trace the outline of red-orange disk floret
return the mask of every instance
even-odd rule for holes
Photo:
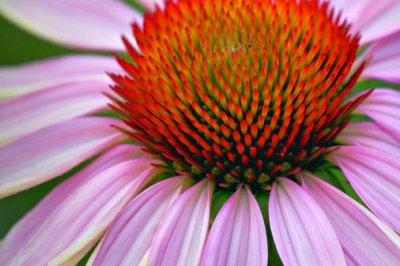
[[[133,130],[129,133],[151,152],[162,158],[170,169],[197,177],[214,179],[221,187],[231,187],[241,182],[267,190],[275,177],[282,175],[287,176],[308,165],[322,154],[346,124],[349,112],[362,98],[342,107],[343,100],[353,86],[361,69],[348,76],[358,48],[358,37],[350,36],[348,28],[327,4],[316,0],[252,0],[180,0],[176,3],[168,2],[165,9],[146,15],[142,29],[135,25],[134,32],[141,52],[137,52],[127,41],[127,49],[133,62],[118,59],[128,76],[112,75],[116,83],[114,89],[120,98],[115,100],[115,107],[124,117],[126,122]]]

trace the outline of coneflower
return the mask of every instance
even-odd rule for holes
[[[354,92],[357,81],[369,77],[399,84],[400,31],[397,15],[400,5],[397,1],[382,1],[372,10],[368,0],[351,4],[343,1],[291,0],[205,0],[143,1],[149,11],[142,17],[118,1],[96,3],[89,1],[37,1],[38,6],[15,0],[0,2],[0,7],[7,17],[48,39],[77,47],[113,50],[121,48],[114,38],[121,30],[111,31],[125,19],[137,18],[132,27],[134,39],[127,33],[122,39],[127,54],[115,56],[119,67],[109,58],[97,56],[66,57],[0,71],[0,95],[5,99],[0,104],[0,194],[4,197],[58,176],[99,153],[105,153],[53,190],[9,232],[0,247],[1,265],[75,264],[94,246],[88,265],[275,265],[280,259],[284,265],[400,265],[400,171],[400,92],[387,88]],[[88,25],[76,30],[65,22],[75,17],[63,15],[63,7]],[[346,182],[339,168],[365,205],[347,195]],[[121,120],[93,115],[110,108]],[[111,83],[103,73],[107,71],[113,82],[110,90],[104,85]],[[354,122],[361,116],[365,122]]]

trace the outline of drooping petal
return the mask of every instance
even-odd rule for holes
[[[330,2],[337,11],[341,11],[344,19],[351,23],[351,29],[354,34],[360,32],[362,45],[389,35],[400,30],[398,14],[400,10],[400,6],[399,1],[395,0],[380,0],[382,1],[366,0],[351,1],[345,0],[331,0]]]
[[[313,197],[324,211],[330,221],[343,248],[346,255],[351,258],[356,265],[400,265],[400,239],[398,235],[389,229],[383,229],[384,225],[371,213],[362,206],[342,192],[308,172],[302,172],[300,175],[303,181],[303,186]]]
[[[158,183],[152,186],[142,193],[130,203],[116,220],[108,231],[95,258],[93,265],[138,265],[145,255],[149,248],[157,227],[161,218],[173,200],[174,200],[182,193],[183,188],[187,186],[190,179],[186,177],[174,177]]]
[[[82,83],[73,83],[57,86],[29,94],[0,103],[0,144],[3,144],[39,129],[80,116],[102,110],[108,109],[108,105],[109,99],[102,93],[108,90],[108,83],[105,81],[93,81]]]
[[[201,265],[234,265],[263,266],[267,265],[268,256],[267,237],[264,223],[261,211],[256,200],[248,187],[245,188],[241,187],[236,191],[224,205],[218,214],[213,224],[206,243],[202,256]]]
[[[400,232],[400,165],[397,157],[389,153],[376,149],[359,146],[342,146],[331,155],[343,172],[359,196],[373,212],[397,232]]]
[[[92,179],[109,168],[121,162],[131,160],[135,158],[140,158],[144,154],[140,146],[128,145],[121,145],[113,148],[85,168],[78,174],[72,178],[74,181],[69,180],[56,188],[47,196],[30,212],[18,222],[10,232],[5,239],[3,248],[0,244],[0,254],[7,254],[7,256],[0,256],[0,260],[1,264],[6,261],[10,260],[21,250],[21,244],[27,243],[34,233],[37,227],[44,222],[44,218],[48,213],[52,213],[67,197],[70,192],[77,189],[86,182]]]
[[[150,265],[175,265],[179,266],[190,265],[196,265],[200,262],[201,254],[206,237],[209,220],[210,205],[212,190],[211,182],[207,180],[203,180],[183,193],[180,197],[175,200],[167,211],[156,233],[150,248],[150,258],[149,256]]]
[[[328,219],[322,210],[309,194],[305,192],[302,188],[292,181],[286,178],[279,178],[272,188],[269,201],[269,214],[271,230],[277,250],[283,263],[287,265],[345,265],[344,255],[339,242],[331,225]]]
[[[390,135],[381,129],[377,124],[370,122],[364,122],[360,123],[354,123],[350,124],[339,134],[338,138],[343,140],[351,144],[380,149],[384,151],[392,153],[392,154],[400,157],[400,142],[396,140]]]
[[[362,77],[365,77],[379,79],[389,82],[399,84],[400,82],[400,31],[378,41],[370,46],[364,53],[372,58],[362,73]]]
[[[37,228],[37,226],[43,223],[43,219],[48,213],[52,213],[67,197],[73,191],[77,189],[86,182],[92,179],[109,168],[119,163],[142,157],[143,153],[140,146],[128,145],[120,145],[113,148],[85,168],[78,174],[62,184],[49,193],[35,208],[19,221],[7,236],[4,242],[4,249],[1,249],[4,253],[9,255],[4,257],[4,260],[8,260],[16,255],[16,254],[21,248],[21,244],[27,243],[29,239],[34,233]]]
[[[107,82],[111,81],[105,72],[122,73],[120,68],[115,59],[111,57],[88,55],[72,55],[58,57],[15,66],[0,67],[0,99],[5,98],[10,98],[21,95],[41,89],[51,87],[57,85],[63,85],[68,83],[93,81],[98,80]]]
[[[154,170],[148,159],[133,159],[141,154],[135,146],[125,145],[111,150],[79,173],[62,183],[51,192],[31,211],[15,225],[3,241],[1,247],[1,265],[46,265],[50,264],[59,265],[73,265],[82,258],[85,254],[96,242],[118,213],[125,205],[150,179]]]
[[[118,124],[118,120],[107,118],[78,118],[44,128],[17,140],[0,148],[0,197],[4,197],[36,185],[58,176],[64,173],[108,147],[118,142],[121,138],[121,134],[110,126],[113,124]]]
[[[389,0],[390,3],[379,9],[376,15],[373,17],[363,25],[360,30],[361,32],[361,43],[368,43],[390,35],[400,30],[400,19],[398,14],[400,14],[400,1],[396,0]],[[383,1],[370,1],[367,12],[361,13],[361,16],[365,16],[365,14],[370,13],[370,11],[375,9],[384,5]]]
[[[398,141],[400,141],[400,104],[399,106],[400,98],[400,92],[393,89],[375,89],[372,93],[358,108],[358,110],[372,118],[375,122],[385,130],[393,137]]]
[[[55,1],[49,0],[2,0],[0,3],[0,12],[11,21],[28,31],[46,39],[57,43],[76,48],[100,50],[124,50],[121,39],[121,35],[131,36],[130,25],[135,22],[141,24],[143,19],[141,14],[121,1],[111,0],[94,1],[90,0],[59,0]]]
[[[359,30],[361,26],[372,19],[389,5],[394,1],[392,0],[384,0],[379,2],[378,7],[371,10],[366,15],[365,13],[363,18],[362,13],[365,9],[370,8],[371,0],[360,0],[356,1],[340,0],[329,0],[330,4],[334,7],[335,11],[341,12],[344,19],[351,23],[353,27],[355,27]]]

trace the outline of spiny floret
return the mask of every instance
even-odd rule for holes
[[[315,0],[284,1],[280,0],[269,1],[265,0],[181,0],[176,3],[168,2],[165,9],[146,15],[143,28],[133,27],[140,51],[135,51],[129,43],[125,42],[133,64],[119,58],[119,62],[129,76],[112,76],[117,84],[114,89],[121,98],[115,102],[116,109],[124,115],[126,123],[133,129],[131,135],[146,146],[149,151],[161,157],[168,166],[199,178],[207,177],[215,180],[221,186],[232,186],[241,182],[268,189],[275,176],[289,175],[308,165],[321,154],[345,125],[348,113],[361,99],[341,107],[341,103],[352,87],[361,70],[347,78],[358,47],[358,37],[350,36],[348,28],[326,3]]]

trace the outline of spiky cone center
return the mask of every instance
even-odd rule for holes
[[[114,89],[121,99],[115,99],[115,107],[124,117],[125,121],[131,128],[130,134],[138,141],[145,145],[148,151],[160,157],[170,170],[187,174],[199,179],[206,178],[212,179],[221,187],[234,187],[240,183],[245,183],[256,189],[269,189],[277,176],[290,176],[300,169],[309,167],[324,154],[348,121],[348,113],[361,99],[344,105],[343,101],[358,78],[361,68],[349,77],[349,73],[358,48],[358,37],[349,35],[349,26],[340,19],[327,4],[314,0],[282,1],[252,0],[180,0],[176,3],[168,2],[165,9],[146,14],[143,27],[134,26],[134,32],[140,49],[138,53],[125,39],[126,47],[133,62],[117,59],[129,76],[112,75],[116,83]]]

